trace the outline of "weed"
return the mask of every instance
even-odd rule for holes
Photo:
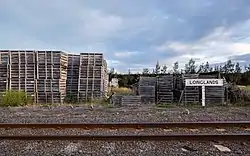
[[[14,107],[17,106],[24,106],[29,104],[33,102],[33,98],[25,92],[23,91],[10,90],[6,91],[2,94],[1,99],[0,105],[3,106],[7,107],[8,106]]]

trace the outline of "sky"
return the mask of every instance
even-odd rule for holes
[[[242,64],[250,64],[250,0],[69,0],[0,0],[0,49],[61,50],[70,53],[78,54],[82,52],[102,52],[107,60],[109,68],[115,68],[117,72],[127,72],[129,68],[133,72],[142,71],[143,68],[153,69],[157,61],[162,65],[167,65],[170,70],[177,60],[182,68],[191,58],[195,59],[197,63],[207,62],[214,64],[224,62],[229,59],[238,61]]]

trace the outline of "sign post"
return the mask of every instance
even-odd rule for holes
[[[202,88],[202,105],[204,108],[205,104],[205,98],[206,100],[205,93],[205,86],[223,86],[223,79],[186,79],[185,86],[201,86]]]

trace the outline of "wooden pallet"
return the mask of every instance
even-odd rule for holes
[[[166,75],[158,77],[157,82],[157,103],[173,103],[173,99],[174,99],[173,95],[174,85],[174,80],[173,75]]]
[[[6,91],[7,89],[8,91],[8,80],[5,78],[0,78],[0,93],[2,93]]]
[[[37,63],[40,64],[51,65],[51,64],[53,65],[57,64],[67,67],[68,63],[68,55],[65,53],[61,51],[37,51]]]
[[[154,86],[138,86],[138,89],[139,95],[144,96],[146,96],[155,97],[156,91],[156,87]]]
[[[141,76],[139,80],[139,86],[155,86],[156,85],[156,81],[157,81],[156,77],[145,77]]]
[[[31,94],[35,94],[34,93],[36,89],[36,80],[34,79],[25,79],[14,78],[6,80],[8,81],[8,88],[6,89],[11,90],[17,90],[24,91]]]
[[[52,104],[59,103],[63,103],[64,97],[65,99],[66,94],[65,94],[58,92],[37,92],[35,93],[36,97],[36,102],[39,103],[44,104],[48,103]]]
[[[115,106],[122,106],[122,97],[124,96],[120,95],[113,95],[111,99],[111,104],[113,104]]]
[[[37,79],[37,92],[55,92],[66,93],[66,80],[62,79]]]
[[[141,96],[122,96],[122,101],[121,105],[124,106],[136,106],[141,105]]]
[[[184,92],[183,97],[184,95],[183,101],[185,104],[189,104],[200,103],[200,99],[201,99],[200,95],[201,91],[200,92],[200,87],[186,86],[184,88]],[[183,82],[185,85],[185,80],[188,79],[196,79],[200,76],[197,74],[184,74],[183,77]]]

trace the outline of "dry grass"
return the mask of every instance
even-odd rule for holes
[[[250,91],[250,85],[246,86],[244,86],[238,85],[238,87],[242,90]]]
[[[132,95],[133,93],[132,89],[123,87],[119,87],[121,88],[109,88],[109,93],[107,94],[111,95],[112,93],[113,92],[120,95]]]

